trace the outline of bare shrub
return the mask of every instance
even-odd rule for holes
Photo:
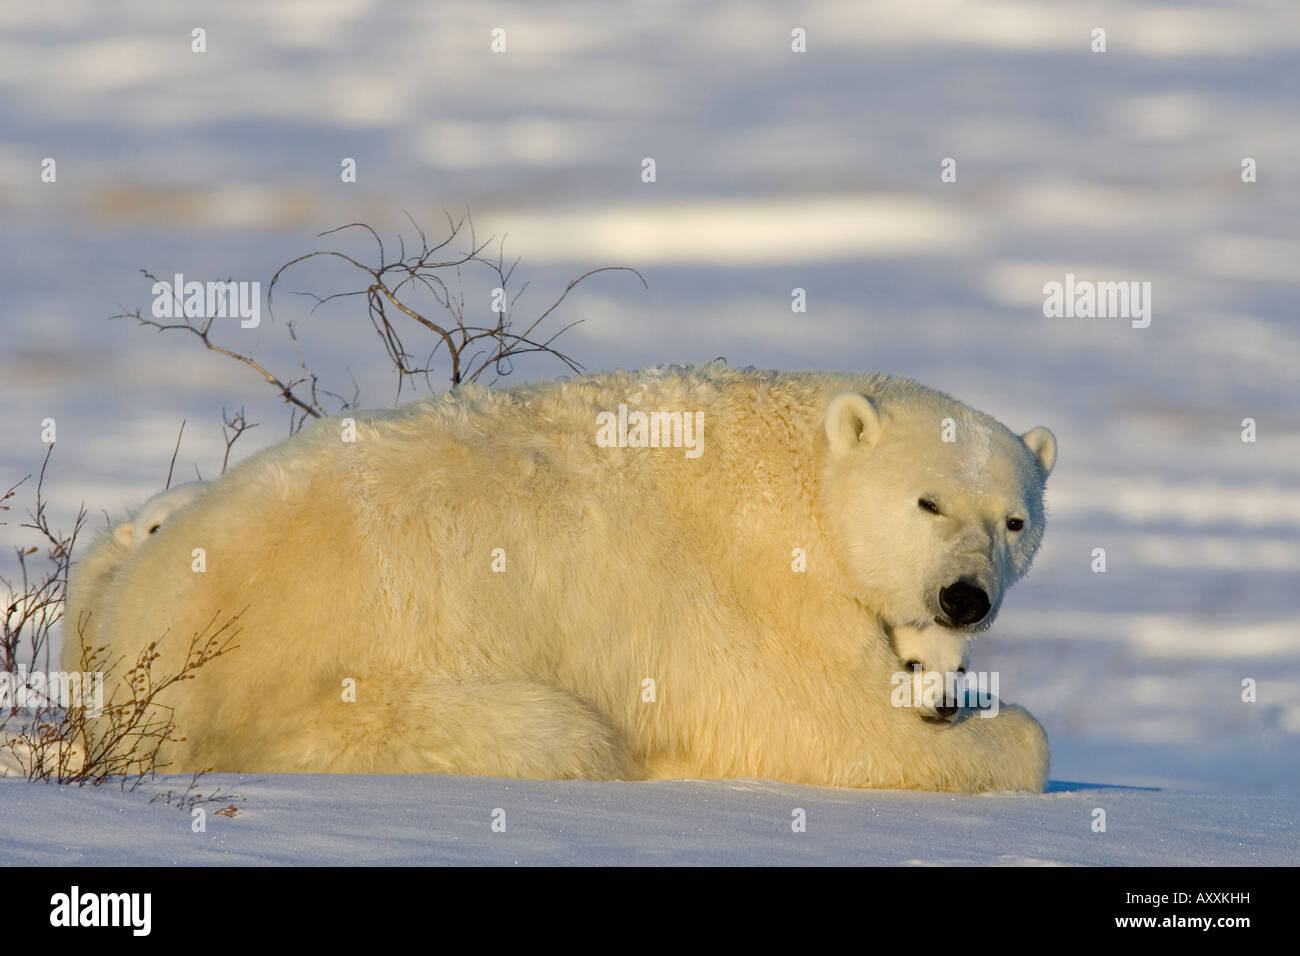
[[[479,382],[490,371],[497,380],[513,373],[516,359],[527,354],[550,354],[576,373],[583,370],[579,362],[556,347],[556,340],[581,321],[574,321],[553,332],[542,330],[573,290],[590,277],[605,272],[629,272],[647,286],[640,272],[624,265],[595,268],[572,279],[556,299],[530,319],[517,321],[514,309],[529,283],[511,292],[519,258],[508,263],[504,253],[505,237],[496,242],[496,255],[485,254],[495,239],[479,241],[468,213],[457,219],[447,213],[447,237],[431,245],[425,231],[408,215],[420,244],[409,254],[405,237],[399,235],[395,257],[371,225],[353,222],[318,234],[322,238],[355,229],[368,233],[377,251],[374,265],[336,249],[319,250],[296,257],[276,270],[267,289],[268,315],[273,321],[274,290],[287,271],[318,256],[343,263],[358,279],[358,286],[326,295],[298,292],[314,301],[313,310],[334,300],[363,296],[369,321],[396,374],[396,399],[418,379],[434,391],[431,376],[444,360],[450,387]],[[155,331],[184,331],[196,337],[205,348],[226,356],[254,371],[290,405],[290,433],[298,431],[308,419],[332,414],[323,403],[329,398],[337,411],[358,407],[359,393],[354,380],[352,398],[325,387],[303,356],[295,322],[287,322],[288,334],[299,354],[299,369],[292,374],[276,374],[251,354],[220,343],[213,338],[215,316],[187,317],[183,308],[174,309],[182,318],[163,322],[138,309],[120,312],[112,318],[132,318]],[[476,319],[481,310],[466,303],[463,275],[471,268],[494,282],[495,301],[486,303],[487,317]],[[411,331],[427,335],[427,343],[418,349],[408,339]],[[460,252],[448,251],[459,238],[465,243]],[[142,275],[156,283],[160,281],[151,271],[141,269]],[[171,290],[177,306],[183,306],[181,291]]]
[[[227,802],[227,806],[213,811],[217,816],[234,817],[239,813],[238,808],[228,801],[240,798],[224,791],[219,787],[210,793],[204,794],[197,789],[206,771],[200,771],[193,774],[184,790],[169,789],[158,793],[148,802],[158,803],[184,811],[191,810],[198,804]]]
[[[0,671],[15,675],[22,667],[49,670],[52,632],[62,618],[73,549],[86,520],[85,508],[80,509],[70,534],[57,533],[50,525],[43,493],[46,470],[55,446],[51,444],[42,463],[36,488],[34,508],[19,526],[37,532],[45,548],[43,567],[34,567],[30,559],[41,550],[41,545],[15,546],[18,569],[16,582],[0,576],[0,584],[6,588],[3,619],[0,623]],[[9,488],[0,499],[0,510],[8,511],[18,488],[30,480],[30,475]]]
[[[46,541],[43,568],[32,565],[40,547],[16,547],[19,569],[17,581],[0,578],[6,592],[0,651],[10,699],[0,711],[0,753],[6,766],[29,779],[82,786],[101,784],[112,777],[134,778],[132,789],[167,766],[157,758],[164,742],[180,740],[170,707],[164,702],[171,687],[192,679],[202,666],[234,649],[240,613],[219,621],[216,617],[193,638],[178,668],[161,674],[156,669],[160,639],[144,647],[130,666],[123,669],[124,658],[111,659],[107,647],[87,647],[84,638],[87,620],[76,622],[76,637],[81,646],[75,692],[69,693],[62,668],[51,668],[51,631],[63,619],[73,550],[86,517],[82,508],[70,533],[59,532],[50,525],[43,491],[45,472],[54,448],[50,445],[36,486],[34,507],[21,526],[38,532]],[[12,486],[0,500],[0,509],[9,510],[9,503],[26,479]],[[94,700],[82,675],[99,688],[103,699]],[[60,674],[62,689],[57,694],[49,682],[52,674]]]

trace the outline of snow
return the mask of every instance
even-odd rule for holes
[[[453,2],[430,5],[364,0],[266,6],[247,0],[165,6],[134,0],[107,7],[87,1],[0,10],[0,487],[39,467],[43,418],[59,425],[47,489],[57,524],[84,502],[96,524],[161,490],[181,418],[187,419],[177,478],[214,477],[222,457],[219,409],[244,407],[259,426],[236,446],[236,460],[286,433],[284,406],[250,373],[187,342],[105,317],[151,303],[138,271],[267,283],[276,265],[318,247],[317,231],[362,219],[392,238],[409,212],[436,234],[443,209],[471,208],[481,235],[505,232],[531,286],[521,306],[544,307],[575,274],[604,264],[642,267],[651,289],[618,272],[594,277],[560,309],[567,350],[592,370],[728,358],[735,365],[876,370],[916,377],[1022,430],[1044,423],[1060,441],[1043,552],[974,649],[972,668],[1000,672],[1002,693],[1041,719],[1052,741],[1053,777],[1105,786],[1030,797],[815,792],[765,783],[557,784],[452,780],[257,779],[239,782],[245,809],[193,836],[181,814],[111,790],[68,792],[0,780],[0,851],[32,862],[189,859],[600,860],[637,858],[908,862],[1293,862],[1300,790],[1300,328],[1300,191],[1290,170],[1300,147],[1294,62],[1300,49],[1300,7],[1261,0],[1170,5],[1151,0],[1043,4],[1020,0],[779,4]],[[379,345],[349,299],[309,315],[290,290],[341,291],[345,276],[313,265],[291,277],[258,330],[229,329],[226,341],[281,370],[298,368],[283,322],[296,318],[308,359],[349,395],[351,371],[370,406],[393,400]],[[1082,280],[1152,282],[1152,323],[1043,316],[1042,286],[1070,273]],[[0,533],[0,573],[12,571],[11,545],[29,541],[10,516]],[[518,379],[564,374],[562,364],[521,362]],[[809,809],[808,833],[789,833],[791,805]],[[1092,806],[1109,807],[1106,835],[1088,829]],[[489,833],[492,807],[508,809],[508,834]],[[509,53],[488,51],[494,26],[508,29]],[[808,53],[789,52],[792,27],[808,30]],[[358,183],[339,182],[342,158],[358,159]],[[1108,53],[1087,51],[1095,26],[1108,30]],[[193,27],[208,29],[208,53],[189,52]],[[57,159],[58,183],[40,182],[39,162]],[[957,159],[958,182],[940,183],[942,158]],[[1258,161],[1258,183],[1241,183],[1242,158]],[[808,313],[789,311],[794,287],[807,290]],[[642,158],[656,158],[657,182],[640,181]],[[1256,420],[1258,442],[1240,440],[1245,418]],[[369,254],[361,239],[335,238],[343,249]]]
[[[1056,783],[1047,795],[1007,794],[976,796],[823,789],[760,781],[662,781],[647,783],[531,781],[445,776],[220,776],[205,777],[200,793],[215,785],[242,797],[232,818],[213,814],[230,802],[206,804],[205,832],[193,833],[191,812],[148,800],[152,793],[33,786],[17,781],[0,781],[0,830],[7,864],[152,865],[708,864],[713,865],[1286,865],[1300,859],[1300,798],[1248,797]],[[183,789],[190,778],[152,781],[147,790]],[[1105,810],[1106,832],[1092,830],[1097,808]],[[805,811],[805,832],[793,830],[796,808]],[[493,831],[493,820],[504,820],[504,832]]]

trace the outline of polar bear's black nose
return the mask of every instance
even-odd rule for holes
[[[987,615],[990,609],[990,602],[984,591],[978,587],[962,582],[957,582],[940,589],[940,607],[954,625],[961,626],[977,623]]]
[[[956,704],[948,703],[936,704],[936,711],[939,717],[950,720],[958,714],[959,708]]]

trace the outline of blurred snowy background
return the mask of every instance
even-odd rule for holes
[[[639,267],[651,288],[616,273],[594,277],[567,301],[559,320],[583,319],[560,343],[590,370],[725,358],[735,366],[878,370],[918,378],[1023,430],[1042,423],[1056,430],[1062,454],[1049,486],[1050,526],[1040,559],[976,648],[975,667],[1000,671],[1003,696],[1026,705],[1049,730],[1056,779],[1258,795],[1300,795],[1300,166],[1300,7],[1286,0],[1213,3],[908,0],[792,3],[411,3],[364,0],[154,3],[71,1],[0,9],[0,484],[38,469],[42,418],[59,427],[48,490],[64,526],[83,501],[97,524],[162,487],[181,419],[189,419],[176,468],[181,480],[220,469],[220,409],[244,406],[260,426],[235,446],[238,459],[286,434],[287,411],[256,376],[180,335],[159,335],[110,314],[151,305],[150,287],[137,271],[263,282],[288,258],[323,247],[317,232],[360,219],[395,237],[407,211],[437,235],[443,209],[472,211],[480,235],[505,233],[530,287],[521,309],[554,299],[573,275],[604,264]],[[353,373],[369,406],[393,401],[385,357],[356,299],[307,315],[303,300],[277,294],[276,320],[246,331],[229,321],[222,340],[290,373],[296,364],[283,321],[296,318],[310,363],[340,385]],[[1152,282],[1153,321],[1044,318],[1042,285],[1065,277]],[[310,266],[283,287],[325,292],[346,288],[341,270]],[[522,361],[514,381],[564,373],[556,361]],[[12,524],[0,531],[3,571],[22,535]],[[791,313],[792,288],[807,289],[808,313]],[[944,157],[957,159],[957,183],[939,181]],[[343,158],[357,159],[357,183],[340,182]],[[207,53],[190,52],[192,28],[206,29]],[[1258,182],[1242,183],[1242,158],[1257,160]],[[1107,549],[1107,573],[1091,572],[1093,548]],[[57,160],[57,183],[40,181],[43,158]],[[793,28],[807,30],[807,53],[791,52]],[[656,159],[657,182],[641,182],[642,158]],[[1258,702],[1241,701],[1243,679],[1258,681]],[[495,27],[506,29],[507,53],[489,49]],[[1107,53],[1090,51],[1095,27],[1106,29]],[[1246,417],[1257,420],[1258,442],[1240,440]],[[332,245],[369,253],[357,237]]]

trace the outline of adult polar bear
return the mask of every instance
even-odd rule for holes
[[[821,785],[967,791],[1043,788],[1049,763],[1045,735],[1027,711],[1004,706],[997,717],[936,726],[890,704],[890,676],[899,670],[884,625],[987,625],[1006,587],[1026,571],[1043,532],[1042,488],[1055,459],[1055,440],[1045,428],[1018,437],[989,417],[913,382],[884,376],[741,371],[715,365],[604,374],[502,391],[470,387],[395,409],[326,419],[235,467],[128,556],[94,606],[79,606],[74,580],[70,611],[85,619],[85,641],[128,655],[164,633],[156,668],[175,671],[191,637],[243,608],[236,650],[209,663],[169,701],[184,738],[159,752],[171,771],[460,773],[541,778],[758,777]],[[702,412],[698,447],[602,447],[596,436],[621,404],[629,411]],[[206,571],[191,570],[197,548],[204,549]]]

